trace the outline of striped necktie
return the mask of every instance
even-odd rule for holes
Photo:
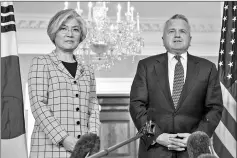
[[[172,97],[175,109],[177,107],[178,103],[182,90],[184,83],[184,69],[180,60],[181,56],[180,55],[176,55],[175,57],[176,61],[177,59],[178,61],[175,66],[174,79],[173,86],[173,90]]]

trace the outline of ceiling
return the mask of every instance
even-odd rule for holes
[[[142,52],[143,55],[150,55],[165,51],[164,50],[163,43],[161,37],[162,37],[163,25],[166,20],[175,14],[184,14],[189,19],[192,33],[192,47],[191,47],[193,54],[203,56],[210,56],[215,55],[219,48],[219,44],[221,25],[221,10],[223,2],[204,2],[206,1],[199,2],[184,2],[186,1],[178,2],[160,2],[151,1],[147,2],[143,1],[131,1],[131,6],[134,6],[134,15],[139,11],[140,19],[140,25],[142,32],[142,37],[144,38],[145,46]],[[46,30],[49,20],[55,13],[64,8],[64,1],[53,1],[49,2],[45,1],[14,1],[14,6],[17,30],[19,49],[19,53],[26,54],[39,54],[42,52],[46,53],[52,50],[53,46],[46,33]],[[107,3],[109,17],[112,19],[116,19],[117,8],[118,2],[122,7],[122,12],[121,10],[122,20],[124,19],[124,15],[127,10],[127,1],[113,2],[111,1]],[[87,18],[88,10],[88,2],[84,1],[79,3],[83,12],[82,16]],[[71,1],[68,7],[71,8],[76,8],[77,4]],[[95,5],[95,0],[92,4]]]
[[[208,18],[220,18],[221,2],[166,2],[152,1],[148,2],[144,1],[139,1],[133,2],[132,0],[131,5],[135,7],[134,13],[139,12],[140,18],[155,18],[160,16],[165,17],[169,17],[177,13],[185,14],[188,18],[199,18],[203,17]],[[41,1],[42,2],[36,1],[23,1],[25,2],[15,1],[14,4],[15,14],[34,14],[51,15],[51,16],[64,7],[64,1],[51,2]],[[115,2],[109,1],[111,2],[107,2],[108,9],[108,16],[116,16],[118,2],[122,7],[122,16],[126,11],[127,5],[127,1]],[[83,16],[86,16],[88,12],[88,2],[82,1],[80,4],[83,11]],[[69,2],[69,8],[74,8],[77,6],[76,2]]]

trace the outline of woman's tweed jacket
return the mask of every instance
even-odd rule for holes
[[[69,73],[62,63],[57,57],[56,53],[54,52],[47,55],[40,56],[33,58],[32,63],[30,67],[28,79],[31,109],[35,119],[35,123],[31,139],[31,145],[30,158],[69,158],[71,154],[60,145],[60,141],[68,135],[74,136],[75,138],[79,138],[79,136],[89,132],[95,133],[99,135],[100,122],[99,119],[99,112],[100,106],[97,100],[95,79],[93,69],[86,65],[82,64],[78,58],[74,56],[78,63],[76,74],[75,78]]]

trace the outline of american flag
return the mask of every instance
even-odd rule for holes
[[[25,130],[24,111],[23,99],[22,90],[20,70],[19,59],[17,51],[16,29],[15,22],[14,11],[12,2],[1,2],[1,158],[27,158],[27,150]]]
[[[236,148],[237,132],[236,117],[237,95],[237,36],[237,2],[231,1],[227,1],[229,2],[224,2],[222,23],[220,44],[218,66],[219,76],[221,84],[223,98],[224,108],[221,120],[213,136],[213,146],[217,155],[221,158],[236,158]]]

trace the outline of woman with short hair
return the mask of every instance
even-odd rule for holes
[[[55,46],[55,48],[51,53],[33,58],[28,77],[30,102],[33,115],[35,119],[35,123],[31,139],[31,145],[30,158],[69,158],[74,147],[80,136],[89,133],[96,133],[99,137],[99,130],[100,126],[99,113],[100,106],[97,99],[95,77],[92,67],[82,63],[78,57],[73,54],[74,51],[83,40],[85,39],[87,31],[84,20],[82,18],[74,9],[67,9],[58,12],[50,20],[47,30],[48,35]]]

